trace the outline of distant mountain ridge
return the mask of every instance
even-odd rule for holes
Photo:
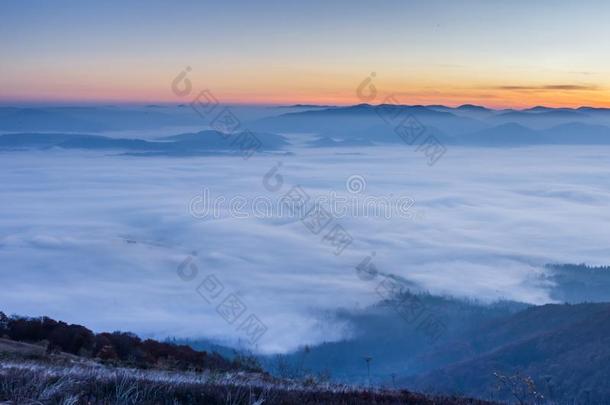
[[[309,144],[313,147],[369,146],[373,144],[402,144],[398,129],[402,124],[419,126],[428,136],[432,135],[443,143],[468,146],[519,146],[553,144],[558,145],[564,144],[571,145],[610,144],[610,110],[582,107],[577,109],[540,107],[521,110],[495,110],[480,106],[466,104],[455,108],[436,105],[397,105],[389,104],[373,105],[364,103],[351,106],[309,109],[302,111],[294,111],[262,119],[253,124],[257,129],[278,132],[305,132],[318,134],[319,138]]]
[[[561,124],[548,129],[540,130],[531,129],[520,124],[512,123],[503,124],[472,133],[453,138],[453,142],[457,144],[461,144],[485,146],[517,146],[551,144],[610,144],[610,128],[602,125],[584,124],[583,123],[571,122],[572,123]]]
[[[540,106],[519,110],[511,109],[500,110],[469,104],[453,107],[438,105],[410,105],[388,104],[374,105],[362,103],[348,106],[334,106],[299,104],[286,107],[283,113],[244,123],[243,127],[262,134],[269,149],[277,149],[287,143],[281,134],[315,134],[319,138],[309,143],[309,147],[350,147],[392,144],[403,145],[398,129],[404,124],[422,128],[424,136],[433,136],[443,143],[455,145],[492,147],[540,145],[610,145],[610,109],[589,107],[569,108],[556,108]],[[105,106],[101,107],[0,107],[0,131],[23,133],[95,134],[100,132],[133,129],[143,129],[206,123],[189,108],[126,108]],[[218,145],[210,139],[165,138],[166,142],[175,142],[171,145],[161,145],[155,140],[109,140],[75,137],[51,146],[70,148],[126,148],[135,153],[158,153],[185,154],[220,149]],[[12,147],[6,138],[0,142],[6,147]],[[19,147],[31,147],[36,141],[31,141],[29,146],[24,143]]]
[[[229,135],[214,130],[207,130],[194,133],[188,133],[152,140],[113,138],[98,135],[78,134],[28,133],[23,133],[0,135],[0,150],[45,149],[55,148],[68,149],[101,150],[113,150],[131,153],[137,153],[161,155],[184,155],[214,153],[234,153],[239,150],[242,140],[246,146],[251,144],[243,140],[254,135],[260,144],[260,151],[273,151],[281,149],[288,144],[283,136],[267,133],[237,133]]]

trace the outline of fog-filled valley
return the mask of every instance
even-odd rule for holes
[[[388,105],[257,107],[230,107],[241,122],[231,133],[202,117],[193,105],[0,108],[1,180],[0,259],[10,276],[4,280],[0,306],[5,313],[29,316],[43,315],[88,326],[95,331],[123,330],[160,340],[185,342],[198,349],[214,350],[231,357],[236,351],[253,354],[268,372],[286,378],[327,373],[335,382],[413,388],[426,392],[457,393],[493,399],[494,392],[494,372],[513,376],[524,370],[549,379],[541,390],[552,390],[551,379],[566,378],[553,364],[602,350],[598,343],[610,337],[601,328],[594,347],[577,331],[605,322],[610,283],[608,240],[610,173],[610,112],[603,109],[565,109],[495,110],[474,106],[461,107]],[[577,379],[595,395],[606,395],[597,383],[608,367],[597,367],[593,378],[584,369]],[[559,352],[549,342],[571,334],[574,353]],[[310,206],[298,213],[283,204],[297,192]],[[575,387],[552,395],[574,397],[585,394]],[[239,308],[229,315],[220,308],[230,300]],[[532,350],[528,345],[549,350],[514,361]],[[258,328],[253,335],[242,320],[256,320]]]

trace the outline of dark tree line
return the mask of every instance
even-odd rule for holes
[[[30,318],[15,316],[8,317],[0,311],[0,337],[7,338],[11,340],[29,343],[46,343],[48,353],[62,352],[89,358],[96,358],[104,361],[131,365],[144,368],[151,367],[197,371],[208,369],[221,371],[240,370],[259,371],[258,367],[250,362],[243,362],[238,359],[232,361],[228,360],[216,353],[209,353],[205,351],[196,351],[189,346],[179,345],[147,339],[143,340],[134,334],[122,332],[104,333],[95,334],[84,326],[57,321],[47,317]]]

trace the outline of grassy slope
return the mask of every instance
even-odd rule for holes
[[[12,401],[16,403],[70,404],[228,404],[371,404],[485,404],[480,401],[462,398],[442,397],[433,398],[405,391],[369,390],[334,384],[318,384],[314,381],[299,381],[273,378],[264,373],[242,372],[215,372],[211,371],[197,372],[125,368],[107,366],[94,361],[63,353],[47,355],[42,346],[0,339],[0,401]]]

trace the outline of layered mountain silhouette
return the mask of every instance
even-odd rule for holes
[[[576,109],[537,107],[525,110],[494,110],[474,105],[465,105],[455,108],[435,105],[431,106],[378,105],[360,104],[356,106],[323,108],[288,113],[259,120],[254,125],[261,130],[277,132],[305,132],[318,134],[319,138],[309,146],[367,146],[371,144],[399,144],[404,142],[399,135],[401,126],[408,125],[413,127],[412,131],[424,130],[427,136],[431,135],[448,144],[471,146],[521,146],[547,144],[567,144],[571,145],[610,144],[610,110],[586,107]]]
[[[415,106],[387,104],[377,105],[359,104],[345,107],[308,105],[288,106],[297,110],[245,123],[243,127],[255,131],[266,149],[275,150],[288,144],[285,137],[277,134],[315,134],[317,138],[305,145],[312,147],[351,147],[381,145],[405,145],[405,132],[414,144],[431,136],[448,145],[499,147],[539,145],[610,145],[610,109],[583,107],[575,109],[538,106],[523,110],[496,110],[469,104],[453,108],[441,105]],[[28,108],[0,107],[0,131],[17,133],[0,140],[0,146],[4,148],[51,147],[95,149],[125,149],[131,152],[185,154],[224,149],[227,142],[212,131],[203,131],[196,134],[184,134],[155,140],[110,138],[92,134],[114,130],[157,128],[161,126],[183,126],[202,123],[201,118],[190,109],[170,107],[125,108],[110,107],[62,107]],[[67,135],[71,133],[88,135]]]
[[[188,133],[152,140],[117,138],[96,135],[82,134],[21,133],[0,135],[0,149],[7,150],[40,149],[44,150],[53,148],[95,150],[113,150],[132,154],[151,155],[178,155],[232,153],[248,148],[264,151],[273,151],[278,150],[287,145],[285,138],[279,135],[264,133],[239,132],[230,135],[211,130],[194,133]]]
[[[597,304],[561,305],[548,305],[530,308],[508,317],[481,324],[462,338],[446,345],[448,351],[452,352],[455,362],[422,376],[405,379],[400,383],[429,391],[433,387],[438,392],[468,393],[475,392],[481,397],[514,400],[510,390],[515,388],[502,386],[498,376],[510,377],[524,388],[526,384],[526,376],[531,378],[537,392],[553,403],[604,403],[610,396],[610,386],[606,383],[610,377],[610,303]],[[426,360],[434,362],[435,357],[448,354],[438,352],[429,355]]]

